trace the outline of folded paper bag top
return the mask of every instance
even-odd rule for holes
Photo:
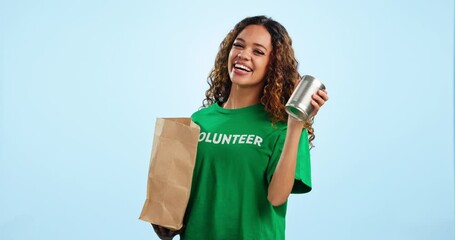
[[[147,186],[147,196],[141,213],[139,219],[174,230],[180,230],[183,226],[183,219],[190,195],[192,178],[196,157],[197,147],[200,130],[199,126],[190,120],[192,118],[156,118],[155,130],[150,161]]]

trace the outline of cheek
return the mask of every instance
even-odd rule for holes
[[[232,59],[233,54],[234,54],[232,50],[229,52],[228,59],[228,68],[231,68],[233,60]]]
[[[230,57],[234,54],[235,50],[231,48],[231,50],[229,52],[229,57]]]
[[[267,72],[269,66],[268,65],[268,60],[264,60],[260,62],[260,67],[261,69],[264,73]]]

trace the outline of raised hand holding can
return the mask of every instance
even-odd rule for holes
[[[307,121],[315,109],[311,103],[313,94],[317,93],[318,90],[324,90],[326,89],[323,83],[318,79],[310,75],[303,75],[301,80],[298,84],[296,88],[290,97],[286,105],[286,112],[293,117],[301,121]]]

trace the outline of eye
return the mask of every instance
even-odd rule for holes
[[[233,45],[234,47],[239,48],[243,48],[243,45],[239,43],[235,43],[234,41]]]
[[[254,50],[254,53],[258,55],[264,55],[266,54],[262,51],[258,49]]]

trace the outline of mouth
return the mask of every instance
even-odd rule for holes
[[[252,69],[242,64],[240,64],[236,63],[235,65],[234,63],[234,69],[235,69],[246,72],[251,72],[252,70]]]

